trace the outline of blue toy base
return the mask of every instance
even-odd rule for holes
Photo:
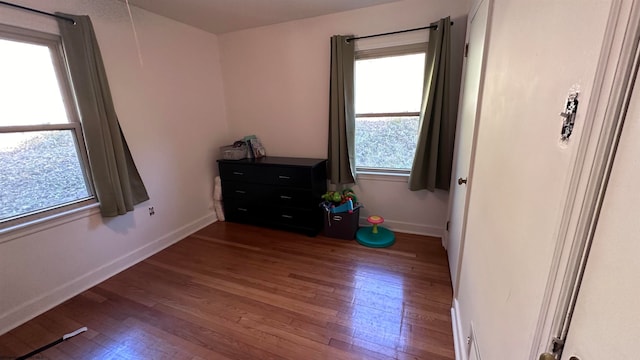
[[[358,230],[356,234],[356,241],[362,245],[368,247],[379,248],[388,247],[392,245],[395,241],[395,236],[393,232],[383,227],[378,226],[378,233],[374,234],[372,231],[373,227],[363,227]]]

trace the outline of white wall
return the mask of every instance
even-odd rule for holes
[[[452,27],[454,70],[453,88],[458,90],[462,60],[462,51],[469,1],[407,0],[389,4],[225,34],[219,37],[221,52],[227,110],[232,140],[251,133],[260,137],[270,155],[327,158],[330,49],[330,36],[337,34],[365,35],[424,26],[443,17],[450,16],[456,24]],[[447,217],[447,192],[432,193],[425,191],[409,192],[406,182],[388,181],[377,178],[359,179],[359,186],[356,190],[366,207],[365,213],[376,213],[385,217],[388,226],[395,230],[441,235]]]
[[[486,74],[478,129],[478,138],[469,204],[464,253],[457,296],[460,331],[458,341],[466,339],[473,324],[483,359],[528,359],[542,302],[572,168],[593,91],[594,79],[610,3],[601,0],[551,2],[503,0],[495,2],[487,53]],[[576,84],[581,87],[580,104],[576,119],[576,128],[568,146],[560,146],[559,139],[565,100],[571,87]]]
[[[39,313],[215,220],[211,204],[211,188],[214,165],[218,147],[224,144],[228,130],[225,116],[219,54],[216,36],[136,8],[131,8],[140,41],[143,65],[139,60],[125,3],[118,1],[67,0],[24,0],[14,2],[51,12],[58,11],[91,16],[100,45],[118,116],[135,161],[151,197],[150,201],[137,206],[133,213],[111,219],[102,219],[94,210],[61,220],[57,226],[49,226],[38,232],[5,234],[0,237],[0,334]],[[0,22],[52,32],[57,31],[55,22],[47,17],[0,7]],[[156,215],[149,217],[147,206],[155,206]]]

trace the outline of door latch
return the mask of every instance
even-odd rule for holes
[[[575,123],[575,119],[578,108],[578,98],[579,92],[576,91],[569,94],[567,99],[565,111],[559,114],[564,118],[561,131],[561,141],[566,142],[572,134]]]

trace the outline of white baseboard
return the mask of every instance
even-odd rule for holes
[[[98,268],[66,283],[22,305],[8,311],[0,315],[0,334],[3,334],[90,288],[177,242],[208,225],[217,221],[215,214],[209,214],[169,233]]]
[[[393,231],[405,233],[437,237],[441,238],[443,236],[444,228],[431,226],[422,224],[418,224],[405,222],[390,220],[385,219],[383,226]],[[359,226],[371,226],[367,221],[367,217],[361,217],[359,220]]]
[[[454,297],[453,304],[451,310],[451,315],[453,334],[454,342],[455,360],[467,360],[466,341],[462,328],[460,317],[459,303]]]

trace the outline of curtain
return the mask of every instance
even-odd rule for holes
[[[348,36],[335,35],[331,37],[331,59],[330,92],[329,130],[328,153],[328,176],[331,184],[348,184],[355,183],[355,155],[354,151],[355,133],[354,86],[354,70],[355,54],[353,41],[347,43]]]
[[[138,172],[119,124],[115,111],[101,55],[90,18],[86,16],[78,16],[59,13],[57,14],[74,19],[76,23],[74,24],[66,20],[58,19],[65,54],[80,116],[88,154],[90,171],[92,178],[96,197],[100,205],[101,215],[108,217],[120,215],[133,210],[135,205],[149,199],[146,189]]]
[[[427,57],[425,61],[425,68],[423,97],[420,114],[420,127],[416,151],[409,180],[409,189],[413,191],[425,189],[432,191],[436,189],[448,190],[450,185],[450,177],[453,158],[453,151],[455,132],[455,116],[451,114],[449,105],[450,71],[450,18],[447,17],[434,24],[438,27],[430,29]]]

